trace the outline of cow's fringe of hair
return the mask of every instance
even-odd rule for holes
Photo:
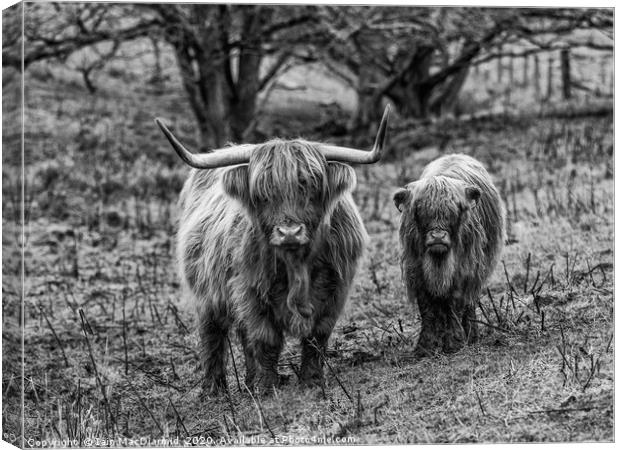
[[[328,185],[324,176],[327,163],[314,144],[303,140],[287,141],[276,139],[262,144],[255,152],[251,163],[252,169],[249,184],[251,197],[287,202],[300,197],[307,197],[310,192],[320,192],[324,198],[328,192]],[[294,190],[289,186],[295,186]]]

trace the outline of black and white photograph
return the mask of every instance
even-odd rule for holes
[[[463,5],[172,2],[136,3],[26,1],[4,6],[2,21],[2,440],[19,448],[113,448],[435,444],[575,443],[614,442],[614,4],[531,7]]]

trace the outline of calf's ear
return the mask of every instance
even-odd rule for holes
[[[345,193],[353,190],[356,185],[356,177],[353,168],[345,164],[334,162],[329,162],[327,166],[327,180],[329,188],[329,201],[333,201],[337,199]]]
[[[411,191],[407,188],[401,188],[393,194],[393,200],[396,207],[400,212],[402,212],[406,204],[410,201],[411,197]]]
[[[470,207],[471,208],[472,208],[476,206],[479,200],[481,194],[480,189],[474,186],[467,186],[465,189],[465,196],[467,200]]]
[[[248,167],[247,165],[240,165],[226,170],[222,179],[223,187],[226,194],[242,203],[245,206],[249,208],[251,204],[249,192]]]

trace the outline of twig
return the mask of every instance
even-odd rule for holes
[[[351,402],[352,403],[354,403],[352,398],[329,363],[323,351],[318,347],[314,341],[309,341],[312,346],[317,350],[325,363],[329,369],[331,371],[337,382],[347,397]]]
[[[540,275],[540,271],[537,270],[536,276],[533,284],[532,285],[530,289],[530,292],[533,296],[533,293],[536,287],[539,280]]]
[[[236,413],[230,392],[230,391],[227,386],[226,391],[226,395],[230,409],[231,413],[231,418],[233,422],[233,423],[238,429],[237,424]]]
[[[538,295],[542,289],[542,288],[549,277],[551,277],[552,281],[552,286],[554,286],[553,273],[553,271],[554,263],[552,263],[546,275],[543,279],[540,284],[535,291],[533,286],[532,291],[532,295]]]
[[[530,266],[531,257],[531,253],[528,253],[527,259],[526,262],[526,271],[523,288],[523,292],[524,294],[527,293],[527,287],[529,278]]]
[[[169,300],[168,305],[169,310],[172,311],[173,314],[175,318],[177,325],[181,328],[184,333],[189,333],[189,329],[188,328],[181,319],[178,313],[178,310],[176,306]]]
[[[244,382],[244,386],[257,407],[259,411],[259,416],[262,422],[264,423],[272,437],[273,438],[275,439],[275,435],[272,430],[264,414],[261,403],[257,396],[254,396],[246,384]]]
[[[609,353],[610,347],[612,343],[614,335],[613,331],[612,334],[611,334],[608,342],[606,348],[606,353]]]
[[[129,384],[129,387],[133,390],[136,397],[144,409],[147,411],[161,433],[163,436],[164,432],[162,426],[156,418],[151,410],[145,403],[135,388],[132,384]]]
[[[179,413],[172,401],[170,397],[169,398],[169,402],[177,418],[177,423],[178,421],[181,425],[185,433],[185,436],[188,436],[189,434]]]
[[[60,349],[65,363],[65,367],[70,367],[67,356],[66,355],[63,344],[62,342],[55,331],[44,310],[42,306],[39,304],[38,306],[41,314],[45,320],[57,343]]]
[[[128,361],[127,334],[126,331],[126,297],[124,289],[122,295],[122,334],[124,350],[125,366],[125,375],[128,375],[129,362]]]
[[[513,306],[513,309],[515,306],[513,293],[517,294],[512,284],[504,261],[502,259],[502,263],[504,271],[504,272],[509,288],[510,295]]]
[[[497,309],[492,295],[489,288],[487,288],[487,293],[492,305],[497,319],[498,325],[501,325],[503,322],[499,313]]]
[[[531,414],[544,413],[552,413],[563,412],[584,411],[589,411],[594,408],[590,407],[583,407],[579,408],[565,408],[553,409],[537,410],[529,411],[527,412]]]
[[[386,395],[386,397],[383,402],[373,408],[374,424],[374,425],[378,425],[378,423],[377,416],[380,409],[388,404],[389,400],[389,399]]]
[[[102,382],[98,371],[97,366],[93,353],[86,329],[88,322],[82,309],[79,307],[79,314],[80,316],[82,329],[87,346],[89,354],[90,359],[93,366],[93,370],[95,374],[96,383],[99,385],[100,389],[103,399],[105,407],[108,413],[106,416],[106,423],[108,414],[110,419],[114,427],[116,425],[105,391],[105,387]],[[92,333],[92,329],[90,329],[91,335]],[[90,328],[89,324],[87,328]]]
[[[600,363],[600,355],[597,359],[596,363],[594,363],[593,359],[593,355],[591,360],[592,362],[590,372],[588,377],[584,385],[583,386],[582,392],[585,392],[591,381]]]
[[[481,311],[487,322],[490,322],[490,320],[487,314],[485,309],[484,308],[479,298],[477,302],[478,304],[478,306]]]
[[[483,415],[486,416],[487,414],[484,407],[481,399],[479,394],[477,390],[474,391],[479,405],[479,407]]]
[[[229,337],[227,334],[226,338],[227,340],[232,362],[236,381],[238,386],[239,392],[241,392],[242,391],[238,373],[237,368],[237,367],[234,355],[231,342]]]

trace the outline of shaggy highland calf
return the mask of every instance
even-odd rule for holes
[[[480,292],[496,265],[503,246],[505,231],[505,216],[504,207],[499,194],[486,170],[477,160],[465,155],[456,154],[441,157],[428,165],[419,180],[411,183],[394,194],[395,205],[401,211],[400,238],[402,249],[402,274],[410,301],[419,309],[422,327],[417,349],[418,354],[428,354],[441,347],[444,352],[453,352],[477,338],[475,306]]]
[[[201,345],[200,357],[205,376],[203,385],[204,393],[214,393],[226,387],[226,362],[228,331],[236,327],[244,351],[247,371],[246,384],[263,391],[279,383],[277,365],[286,332],[300,339],[302,348],[300,379],[303,384],[323,383],[322,356],[337,319],[344,305],[367,240],[367,235],[351,194],[356,182],[354,169],[344,163],[374,163],[380,159],[386,132],[388,112],[387,107],[371,152],[297,140],[273,140],[260,145],[243,145],[195,155],[186,150],[158,118],[157,123],[181,158],[194,168],[180,195],[181,214],[177,242],[180,273],[185,289],[195,301]]]

